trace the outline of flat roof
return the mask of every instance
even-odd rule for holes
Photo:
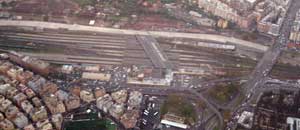
[[[187,129],[188,127],[188,125],[183,124],[175,122],[173,122],[166,120],[161,120],[161,123],[164,124],[176,127],[184,129]]]
[[[98,73],[87,72],[83,72],[82,77],[84,79],[100,80],[105,81],[109,81],[111,77],[111,75],[110,74]]]
[[[255,0],[246,0],[250,3],[253,3],[257,1]]]

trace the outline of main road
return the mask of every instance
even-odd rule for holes
[[[277,60],[277,59],[282,51],[286,45],[287,40],[289,35],[289,33],[292,27],[292,23],[295,18],[296,14],[300,8],[300,1],[298,0],[292,0],[291,3],[292,3],[290,7],[287,12],[286,17],[283,22],[283,24],[280,30],[280,35],[276,40],[273,46],[269,48],[269,50],[265,53],[263,57],[259,62],[254,70],[250,76],[248,82],[246,82],[245,86],[243,86],[244,91],[247,96],[247,98],[250,98],[253,93],[254,93],[256,88],[263,85],[263,80],[270,72]]]
[[[267,52],[266,51],[263,57],[259,62],[249,77],[249,79],[243,87],[243,91],[246,96],[246,97],[243,101],[243,105],[241,105],[236,109],[242,108],[241,106],[251,106],[251,101],[253,101],[257,98],[256,94],[269,90],[276,89],[273,87],[271,87],[267,89],[263,88],[259,88],[266,84],[265,83],[266,79],[277,60],[277,59],[282,51],[286,45],[287,40],[289,35],[289,33],[292,27],[292,24],[298,11],[300,8],[300,1],[298,0],[291,0],[291,5],[287,11],[286,16],[283,22],[283,24],[280,30],[280,34],[278,38],[276,38],[276,39],[273,46],[269,48]],[[227,126],[228,129],[232,129],[236,126],[236,122],[235,121],[235,125]],[[235,102],[231,102],[232,105]]]

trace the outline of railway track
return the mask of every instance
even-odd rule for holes
[[[40,54],[28,53],[27,54],[41,59],[55,63],[72,63],[76,64],[80,63],[93,64],[105,64],[109,65],[126,64],[133,64],[152,65],[149,58],[145,54],[141,47],[138,47],[139,43],[135,43],[132,38],[127,36],[119,37],[106,35],[102,36],[84,36],[84,39],[81,35],[59,34],[41,34],[9,33],[5,33],[1,35],[10,41],[15,41],[19,43],[23,43],[32,42],[36,44],[64,46],[68,51],[72,51],[72,55],[64,54],[66,56],[58,56],[50,54],[44,55]],[[131,44],[129,43],[133,44],[131,49],[126,47]],[[83,52],[90,52],[87,54]],[[63,53],[68,53],[67,51]]]
[[[142,46],[138,42],[134,36],[124,35],[112,35],[108,34],[94,35],[64,34],[56,33],[21,33],[8,32],[0,34],[2,38],[10,42],[14,42],[19,43],[17,47],[26,46],[24,49],[33,47],[23,44],[26,43],[31,42],[37,45],[41,44],[42,45],[51,47],[52,46],[61,46],[67,49],[63,53],[64,57],[54,57],[54,55],[48,54],[49,56],[45,58],[41,54],[37,54],[31,53],[32,56],[55,63],[74,63],[97,64],[118,65],[123,64],[127,65],[134,64],[141,65],[154,66],[150,59],[146,54]],[[220,63],[218,63],[218,56],[221,60],[225,55],[223,54],[213,53],[209,52],[201,51],[191,48],[172,48],[169,44],[161,43],[162,48],[166,54],[169,60],[177,67],[198,67],[202,64],[211,64],[216,66],[220,66]],[[39,49],[38,47],[34,46],[35,49]]]

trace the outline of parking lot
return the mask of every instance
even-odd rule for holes
[[[197,76],[183,75],[174,75],[173,86],[176,87],[181,87],[193,89],[201,88],[202,87],[200,83],[204,80],[202,78],[201,76]]]
[[[145,95],[145,99],[144,101],[145,105],[143,105],[144,107],[142,111],[142,114],[140,120],[140,128],[143,130],[151,130],[158,127],[160,119],[160,102],[158,98],[157,97]]]
[[[119,89],[121,86],[122,88],[122,85],[126,84],[127,77],[128,73],[127,72],[128,68],[127,67],[123,67],[115,66],[117,67],[113,67],[111,71],[112,77],[107,88],[106,89],[106,90],[113,91]]]

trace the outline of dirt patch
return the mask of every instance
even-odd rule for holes
[[[150,30],[154,30],[156,28],[174,28],[179,29],[183,27],[184,26],[184,22],[180,22],[175,20],[168,19],[160,15],[143,15],[145,16],[140,16],[138,20],[135,24],[129,24],[124,27],[124,28],[128,28],[140,30],[143,29]]]
[[[61,15],[66,13],[70,13],[80,9],[78,4],[77,4],[70,0],[31,0],[27,1],[21,1],[16,4],[12,10],[12,11],[17,12],[26,13],[43,14],[47,14],[49,13],[55,15]]]

